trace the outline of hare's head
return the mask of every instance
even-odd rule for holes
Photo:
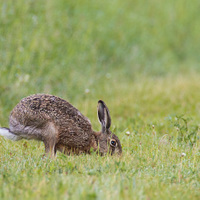
[[[110,131],[111,121],[111,119],[109,111],[105,103],[101,100],[99,100],[98,103],[98,118],[102,128],[101,132],[99,132],[97,137],[98,141],[99,150],[100,154],[104,154],[109,153],[112,155],[116,153],[119,154],[123,153],[122,152],[122,148],[119,140],[117,136]]]

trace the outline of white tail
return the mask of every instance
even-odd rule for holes
[[[8,128],[0,128],[0,135],[5,137],[7,139],[16,141],[22,139],[20,136],[15,135],[15,134],[10,132]]]

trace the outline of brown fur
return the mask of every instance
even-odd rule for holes
[[[103,101],[99,101],[100,109],[99,107],[100,117],[100,121],[102,125],[102,129],[105,132],[94,132],[91,125],[90,121],[84,116],[74,107],[68,102],[58,97],[51,95],[41,94],[37,94],[25,98],[20,101],[12,111],[10,115],[9,125],[10,127],[10,132],[16,135],[22,139],[33,139],[43,141],[45,145],[45,152],[53,157],[56,153],[57,150],[67,154],[73,153],[77,154],[84,153],[89,153],[92,147],[96,152],[98,150],[102,154],[109,152],[112,154],[116,152],[120,154],[122,153],[122,150],[120,142],[117,136],[111,133],[109,127],[105,127],[101,121],[110,125],[111,121],[108,109]],[[117,144],[114,149],[110,144],[110,140],[115,140]],[[109,119],[109,123],[105,121]]]

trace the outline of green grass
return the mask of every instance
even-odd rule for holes
[[[97,100],[103,99],[109,107],[112,119],[112,129],[120,138],[123,148],[123,156],[109,156],[101,157],[96,155],[66,156],[58,153],[56,160],[42,159],[45,147],[42,143],[34,141],[26,141],[12,142],[0,137],[0,199],[129,199],[200,199],[200,78],[200,39],[199,35],[200,29],[199,1],[195,0],[192,3],[186,0],[166,1],[151,0],[129,1],[112,0],[108,1],[40,0],[21,0],[17,1],[5,0],[0,0],[0,126],[8,126],[9,113],[20,99],[34,93],[50,93],[61,97],[69,101],[91,120],[95,130],[101,130],[96,115]],[[125,135],[128,130],[131,136]],[[182,157],[182,152],[187,155]]]

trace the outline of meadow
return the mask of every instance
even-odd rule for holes
[[[0,126],[8,127],[9,114],[12,109],[23,97],[37,93],[47,93],[62,97],[71,103],[89,118],[95,130],[100,130],[100,125],[97,118],[97,103],[99,99],[104,100],[109,108],[112,119],[111,129],[120,139],[123,149],[123,156],[99,156],[92,151],[90,155],[70,156],[58,153],[56,159],[43,158],[44,146],[41,142],[24,140],[16,142],[8,141],[0,136],[0,199],[106,199],[146,199],[200,199],[200,55],[200,28],[199,1],[173,0],[164,1],[154,0],[146,1],[128,0],[124,1],[116,0],[107,1],[69,0],[39,0],[0,0]]]

